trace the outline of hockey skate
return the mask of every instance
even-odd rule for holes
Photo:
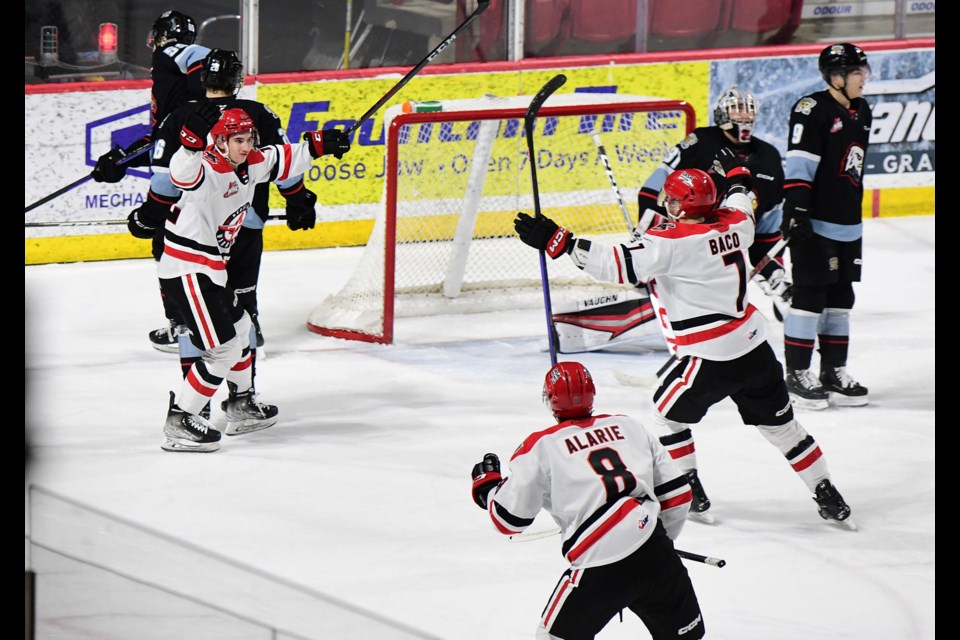
[[[171,353],[177,353],[179,350],[179,342],[178,338],[180,331],[177,323],[173,320],[169,320],[168,325],[153,331],[149,332],[148,337],[153,347],[160,351]]]
[[[166,420],[164,424],[164,440],[160,447],[166,451],[183,452],[210,452],[217,451],[220,447],[221,434],[206,420],[200,416],[187,413],[178,407],[175,403],[175,395],[171,390],[169,407]]]
[[[819,515],[830,523],[849,530],[858,530],[855,524],[850,517],[851,510],[835,487],[831,483],[829,479],[824,479],[816,486],[814,499],[818,506]]]
[[[786,384],[790,398],[795,408],[814,410],[822,410],[828,408],[828,394],[810,369],[800,369],[796,370],[788,369],[786,376]]]
[[[835,367],[821,365],[820,381],[828,395],[830,403],[836,406],[844,406],[853,407],[864,406],[868,404],[868,389],[855,381],[846,371],[845,366]]]
[[[238,393],[235,385],[228,382],[228,386],[230,393],[229,398],[221,403],[221,407],[226,415],[226,422],[225,433],[229,436],[244,434],[268,428],[274,425],[278,420],[278,410],[276,406],[259,402],[253,387],[246,392]]]
[[[685,474],[691,487],[693,496],[688,514],[688,518],[706,524],[713,524],[717,521],[711,514],[707,513],[711,504],[699,479],[697,470],[692,470]]]

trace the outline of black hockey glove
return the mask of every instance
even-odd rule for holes
[[[793,243],[802,243],[812,238],[814,233],[806,207],[802,207],[787,200],[784,205],[781,232],[784,238]]]
[[[152,239],[156,232],[157,227],[151,225],[143,220],[141,216],[141,208],[136,208],[129,214],[127,224],[129,232],[136,238],[145,239]]]
[[[306,230],[314,228],[316,221],[315,203],[317,202],[317,195],[303,186],[299,191],[287,198],[286,211],[286,223],[289,229],[294,230]]]
[[[193,112],[186,117],[180,133],[180,139],[182,146],[190,150],[201,151],[207,146],[207,137],[210,131],[220,118],[221,114],[220,108],[214,103],[207,101],[203,101],[198,103]]]
[[[499,485],[502,481],[502,477],[500,471],[500,462],[498,456],[492,453],[487,453],[484,457],[482,461],[474,465],[471,475],[473,480],[472,487],[472,496],[474,501],[481,509],[487,509],[487,498],[490,490]]]
[[[718,191],[730,192],[732,188],[739,185],[743,187],[742,192],[748,192],[752,186],[752,175],[743,158],[728,148],[723,146],[717,154],[712,165],[713,170],[720,178],[717,182]]]
[[[120,181],[126,174],[126,167],[118,164],[118,163],[127,156],[119,146],[112,149],[104,155],[100,156],[91,174],[94,180],[99,183],[115,183]]]
[[[559,226],[552,220],[542,215],[535,217],[519,211],[513,225],[516,231],[522,241],[529,246],[546,252],[551,258],[555,259],[572,249],[575,239],[572,233],[564,228]]]
[[[351,144],[348,136],[340,130],[331,128],[320,131],[306,132],[302,135],[302,140],[309,143],[308,145],[310,153],[313,158],[318,158],[324,155],[333,155],[338,159],[342,159],[343,155],[350,150]]]

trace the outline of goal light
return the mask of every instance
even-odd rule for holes
[[[99,63],[106,64],[116,62],[118,59],[117,51],[118,41],[117,23],[107,23],[99,24],[98,46],[99,54]]]
[[[59,54],[58,50],[59,46],[58,35],[58,31],[57,27],[48,25],[41,28],[41,40],[40,63],[55,63],[59,61]]]

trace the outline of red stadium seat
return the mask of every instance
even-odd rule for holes
[[[730,20],[729,27],[733,30],[752,33],[762,33],[779,30],[790,21],[794,0],[728,0],[730,4]]]
[[[563,19],[570,0],[526,0],[525,15],[525,50],[534,55],[538,55],[541,49],[558,39],[562,39],[567,35],[565,31],[568,27],[568,22]]]
[[[719,0],[685,0],[681,3],[677,0],[649,0],[649,33],[652,37],[687,38],[703,36],[714,33],[720,26],[723,3]]]
[[[637,4],[636,0],[606,0],[602,3],[595,0],[570,0],[570,36],[578,40],[587,42],[608,43],[617,42],[636,36],[636,26]]]

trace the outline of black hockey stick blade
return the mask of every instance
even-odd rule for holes
[[[683,559],[691,560],[720,568],[724,567],[726,565],[726,561],[722,559],[692,553],[676,549],[676,553]]]
[[[26,213],[56,198],[79,185],[93,178],[93,176],[92,172],[25,207],[25,213]],[[147,151],[155,145],[152,141],[149,141],[142,146],[135,149],[121,160],[118,164],[125,164],[134,158]]]
[[[488,8],[490,0],[478,0],[476,9],[423,59],[405,75],[365,113],[343,132],[348,136],[352,133],[371,117],[424,67],[432,61],[448,46],[455,40],[457,36],[484,12]]]
[[[568,80],[564,74],[558,74],[545,83],[531,101],[526,112],[524,121],[526,133],[528,138],[532,136],[533,124],[541,107],[548,98],[560,87]]]

